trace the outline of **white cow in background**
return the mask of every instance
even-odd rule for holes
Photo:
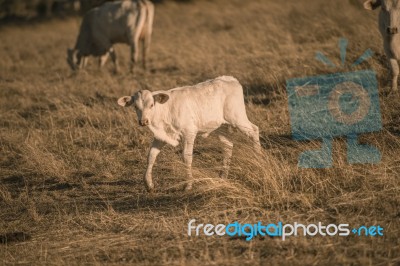
[[[73,70],[84,68],[87,62],[88,56],[93,56],[100,57],[99,63],[101,68],[106,62],[109,55],[115,66],[115,71],[118,71],[118,66],[116,54],[112,46],[117,43],[124,43],[130,45],[131,49],[131,71],[133,72],[134,65],[138,61],[139,53],[139,42],[142,41],[143,61],[143,67],[146,68],[146,59],[150,46],[154,13],[154,5],[148,0],[131,0],[127,1],[123,1],[107,2],[100,6],[92,9],[87,12],[82,21],[79,34],[74,49],[68,49],[67,54],[67,62]]]
[[[177,88],[166,91],[157,91],[153,92],[146,90],[138,91],[132,96],[125,96],[118,99],[118,104],[125,107],[134,105],[140,126],[148,126],[154,135],[154,139],[149,152],[147,169],[145,175],[145,183],[150,192],[154,187],[152,180],[152,169],[157,156],[164,145],[169,144],[176,147],[182,137],[184,143],[183,156],[187,171],[188,179],[186,190],[192,189],[192,173],[191,168],[194,142],[197,134],[201,134],[204,138],[222,125],[227,124],[238,129],[252,139],[256,151],[260,151],[259,132],[258,127],[250,122],[246,114],[242,85],[235,78],[228,76],[222,76],[215,79],[206,81],[196,85]],[[223,176],[228,176],[230,158],[232,154],[233,143],[224,135],[219,134],[219,139],[224,144]]]
[[[383,43],[384,49],[386,55],[389,60],[392,72],[392,90],[398,91],[398,84],[399,68],[398,61],[400,57],[400,1],[396,0],[369,0],[364,3],[364,8],[368,10],[373,10],[381,6],[381,9],[379,15],[379,29],[383,39]]]

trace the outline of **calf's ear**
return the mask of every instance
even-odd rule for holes
[[[120,106],[127,107],[133,104],[133,97],[129,96],[124,96],[118,99],[118,103]]]
[[[162,104],[168,101],[169,97],[168,95],[163,93],[158,93],[160,94],[153,95],[154,101],[159,103]]]
[[[381,7],[381,0],[367,0],[369,1],[365,1],[363,5],[365,9],[369,10],[373,10],[379,7],[380,5]]]

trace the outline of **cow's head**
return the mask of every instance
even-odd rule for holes
[[[364,3],[364,8],[368,10],[373,10],[379,7],[381,7],[380,23],[385,30],[386,34],[393,35],[399,33],[400,21],[400,1],[396,0],[369,0]]]
[[[155,109],[157,104],[163,104],[168,101],[169,97],[167,93],[158,93],[154,94],[147,90],[142,90],[137,92],[132,96],[125,96],[118,99],[118,104],[124,107],[133,106],[135,108],[139,123],[142,126],[146,126],[150,124],[153,119]]]

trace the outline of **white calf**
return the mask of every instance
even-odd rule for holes
[[[258,127],[250,122],[246,114],[242,86],[234,77],[223,76],[192,86],[182,87],[169,90],[152,92],[147,90],[138,91],[132,96],[125,96],[118,99],[118,104],[122,106],[134,105],[140,126],[148,126],[154,135],[154,139],[149,152],[147,170],[145,174],[145,183],[149,191],[154,188],[152,180],[152,167],[162,147],[166,144],[177,146],[182,137],[184,142],[183,157],[186,165],[188,178],[187,190],[192,188],[192,173],[191,169],[194,141],[197,134],[202,134],[204,138],[222,125],[227,124],[238,129],[252,139],[256,151],[260,151],[259,132]],[[229,164],[232,153],[233,143],[225,136],[219,134],[219,138],[224,145],[224,170],[221,176],[228,176]]]

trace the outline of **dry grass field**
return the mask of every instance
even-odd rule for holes
[[[377,27],[377,12],[366,12],[358,0],[327,1],[317,0],[276,1],[270,0],[220,0],[212,1],[200,0],[191,2],[164,1],[156,6],[153,41],[147,73],[139,67],[134,75],[129,74],[129,48],[124,45],[116,46],[121,64],[121,73],[113,74],[111,61],[101,71],[93,58],[86,70],[74,75],[66,64],[66,49],[73,46],[79,27],[80,17],[0,26],[0,241],[0,264],[91,264],[186,265],[400,265],[400,95],[390,92],[386,62]],[[230,175],[226,180],[218,178],[222,157],[217,138],[197,139],[194,153],[193,172],[195,179],[193,191],[183,192],[185,171],[180,154],[182,147],[166,147],[159,156],[153,172],[156,190],[153,194],[146,193],[142,178],[152,134],[148,129],[139,127],[133,111],[119,107],[116,102],[120,96],[129,95],[139,89],[159,90],[194,84],[221,75],[233,75],[243,84],[249,120],[259,126],[263,149],[262,155],[255,154],[244,136],[234,131],[235,144]],[[363,142],[376,145],[383,155],[380,164],[350,165],[346,161],[345,138],[334,139],[334,166],[329,169],[302,169],[297,167],[298,156],[302,151],[320,146],[320,141],[299,142],[291,139],[285,79],[355,70],[349,67],[368,47],[376,53],[373,58],[359,65],[356,69],[373,69],[378,76],[383,128],[381,132],[362,135]],[[378,224],[384,228],[384,236],[292,237],[284,241],[279,238],[256,238],[251,241],[227,237],[187,237],[187,224],[190,219],[196,219],[196,223],[264,222],[345,223],[356,226]],[[346,68],[332,70],[315,60],[315,51],[323,51],[334,63],[340,64],[338,42],[342,36],[349,40]],[[5,241],[13,232],[16,241]]]

